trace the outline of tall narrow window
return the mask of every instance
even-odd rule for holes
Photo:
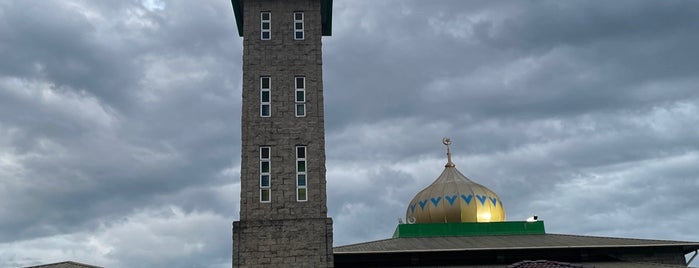
[[[305,117],[306,115],[306,107],[305,84],[305,77],[295,77],[295,111],[296,117]]]
[[[270,93],[271,89],[271,81],[270,77],[261,77],[260,80],[260,117],[271,117],[271,97]]]
[[[297,40],[303,40],[304,38],[304,13],[302,12],[295,12],[294,15],[294,39]]]
[[[306,154],[306,146],[296,146],[296,164],[297,162],[296,174],[297,201],[308,201],[307,192],[307,178],[306,173],[307,175]]]
[[[271,12],[261,12],[261,28],[260,26],[261,32],[261,40],[270,40],[271,38]]]
[[[271,174],[270,151],[271,151],[270,147],[262,146],[260,149],[260,202],[271,202]]]

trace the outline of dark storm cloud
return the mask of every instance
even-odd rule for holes
[[[699,240],[691,231],[699,217],[695,208],[699,154],[699,113],[697,34],[699,4],[687,1],[616,1],[602,4],[584,1],[343,1],[335,0],[333,14],[333,36],[323,38],[329,213],[334,219],[335,245],[390,237],[411,198],[439,175],[446,160],[440,138],[452,136],[454,160],[461,172],[498,193],[505,204],[509,220],[520,220],[536,213],[545,220],[549,232],[688,240]],[[94,2],[74,1],[5,1],[0,4],[0,204],[0,265],[15,267],[70,259],[110,267],[230,267],[230,222],[238,218],[239,178],[239,121],[242,40],[237,37],[230,1],[133,1]]]
[[[452,135],[457,166],[464,174],[498,192],[508,208],[508,219],[521,220],[536,212],[549,222],[548,228],[556,232],[691,240],[687,231],[662,232],[649,226],[657,225],[647,215],[656,215],[675,230],[687,230],[683,222],[699,220],[688,202],[692,202],[698,179],[691,175],[694,167],[672,164],[679,159],[690,161],[696,157],[699,119],[695,116],[699,100],[696,89],[697,54],[692,52],[699,42],[694,32],[699,21],[694,15],[698,5],[690,2],[615,2],[602,5],[580,1],[495,2],[447,1],[443,3],[411,1],[383,1],[379,3],[338,3],[344,10],[334,12],[335,25],[350,25],[325,41],[326,83],[329,129],[328,133],[329,167],[355,171],[359,178],[345,182],[350,175],[329,172],[329,195],[345,196],[347,187],[364,183],[383,190],[413,188],[388,200],[379,190],[356,189],[367,194],[340,202],[331,202],[331,211],[337,211],[337,226],[394,226],[411,197],[438,176],[444,161],[439,138]],[[353,230],[356,235],[337,236],[339,241],[360,242],[376,236],[363,230]],[[385,176],[375,174],[386,168],[403,171],[400,182],[387,183]],[[656,211],[661,206],[683,207],[683,216],[672,215],[672,210]],[[392,228],[380,228],[386,238]],[[366,207],[373,207],[385,213],[378,213]],[[658,169],[644,167],[658,164]]]
[[[127,267],[139,262],[159,266],[172,266],[176,263],[201,263],[200,257],[211,259],[210,265],[226,263],[229,242],[215,242],[210,231],[191,232],[182,227],[181,237],[161,246],[171,246],[179,259],[174,260],[160,250],[141,256],[127,238],[137,234],[144,217],[176,226],[206,218],[202,226],[219,223],[218,228],[228,229],[237,205],[233,202],[235,179],[236,154],[240,74],[230,70],[240,69],[240,47],[229,2],[167,3],[161,7],[142,4],[137,1],[87,3],[71,1],[32,3],[23,0],[0,3],[0,56],[3,60],[0,66],[0,174],[1,180],[0,239],[6,249],[0,259],[0,263],[17,263],[24,265],[82,257],[104,262],[108,266]],[[64,235],[72,237],[74,252],[91,251],[104,247],[115,258],[106,258],[88,253],[57,257],[50,248],[28,259],[14,259],[21,248],[32,247],[31,241],[43,241],[60,250]],[[157,236],[149,240],[147,231],[138,243],[159,243]],[[150,232],[170,236],[178,234],[153,227]],[[177,214],[155,213],[171,206],[176,207]],[[194,248],[177,248],[191,243],[198,245]],[[205,239],[186,238],[185,232]],[[120,230],[124,233],[121,238],[113,235]]]
[[[654,83],[665,83],[667,79],[692,79],[698,62],[696,53],[686,53],[699,44],[699,39],[692,33],[697,23],[692,11],[697,9],[692,2],[661,2],[640,5],[636,2],[617,2],[604,5],[583,2],[561,3],[544,1],[528,3],[509,2],[484,6],[481,2],[473,8],[467,0],[447,4],[392,2],[377,4],[352,4],[365,10],[350,12],[336,12],[335,18],[359,26],[335,36],[326,42],[330,57],[326,57],[328,77],[351,75],[351,91],[337,94],[337,98],[353,104],[347,113],[370,118],[372,114],[379,113],[389,116],[445,116],[457,113],[484,114],[478,116],[547,116],[552,113],[578,113],[600,109],[615,109],[641,105],[653,105],[659,98],[668,101],[697,96],[695,90],[677,89],[670,83],[668,89],[639,92],[639,88]],[[364,99],[366,95],[352,93],[365,88],[370,89],[371,99]],[[344,45],[353,46],[349,53],[334,55],[333,51],[346,50]],[[380,71],[365,66],[377,66]]]
[[[114,32],[103,35],[105,25],[98,25],[98,21],[91,20],[83,11],[66,2],[47,2],[39,4],[25,1],[12,1],[4,4],[3,21],[7,31],[3,31],[0,53],[5,62],[1,67],[5,75],[49,80],[58,87],[69,87],[79,90],[84,90],[101,98],[110,99],[113,105],[122,102],[127,89],[132,88],[139,75],[136,69],[132,68],[132,63],[123,59],[123,51],[119,51],[119,43],[106,44],[102,42],[114,41],[112,34],[119,34]]]

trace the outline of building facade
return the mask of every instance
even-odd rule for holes
[[[649,267],[686,267],[698,253],[699,243],[695,242],[585,236],[546,233],[543,221],[539,221],[537,217],[532,217],[526,221],[505,221],[504,205],[497,194],[486,187],[471,180],[458,171],[452,161],[449,147],[451,140],[444,137],[443,142],[447,147],[447,163],[444,170],[434,182],[421,191],[408,203],[406,211],[407,224],[399,224],[392,238],[334,247],[334,267],[467,267],[471,268],[520,267],[640,268]],[[693,252],[693,256],[688,262],[684,256]]]
[[[545,233],[543,221],[505,222],[505,207],[496,193],[461,174],[451,160],[450,139],[442,140],[447,147],[447,163],[443,172],[432,184],[417,194],[408,204],[406,210],[406,224],[399,224],[392,238],[349,245],[333,248],[333,221],[327,216],[322,64],[322,37],[331,35],[332,0],[232,0],[239,35],[243,37],[243,59],[241,177],[240,220],[233,223],[233,267],[507,267],[687,267],[685,255],[694,253],[690,260],[699,255],[699,242],[652,240],[555,234]]]
[[[332,1],[324,0],[233,0],[232,4],[235,12],[239,35],[243,37],[243,72],[241,134],[241,178],[240,220],[233,223],[233,267],[333,267],[332,240],[332,220],[327,217],[324,119],[321,40],[323,35],[330,35]]]

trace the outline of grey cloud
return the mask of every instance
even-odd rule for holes
[[[200,18],[174,22],[170,28],[152,32],[129,25],[129,19],[167,25],[166,16],[148,12],[138,5],[129,4],[102,6],[97,5],[85,6],[70,2],[57,3],[47,2],[41,7],[30,3],[18,2],[3,4],[4,24],[13,25],[2,43],[5,61],[1,66],[3,87],[0,107],[3,128],[14,129],[8,145],[21,171],[12,179],[20,185],[2,198],[10,205],[3,213],[3,241],[10,241],[79,230],[94,230],[106,218],[117,217],[144,203],[152,202],[154,196],[170,194],[190,185],[206,186],[228,184],[232,178],[221,178],[218,174],[235,160],[237,110],[236,77],[229,70],[240,64],[226,62],[222,55],[238,59],[240,52],[235,35],[221,32],[234,29],[232,15],[225,4],[184,6],[182,12],[208,12],[203,23]],[[172,73],[156,73],[157,77],[147,77],[148,71],[168,63],[177,65],[165,67]],[[146,100],[137,98],[148,92],[155,92],[157,99]],[[232,217],[232,209],[217,206],[218,212]],[[186,77],[177,84],[167,84],[177,77]],[[153,34],[168,35],[170,39],[157,37]],[[173,4],[166,10],[170,11],[178,5]],[[189,38],[177,37],[184,32]],[[179,61],[167,61],[175,56]],[[191,208],[202,207],[190,203]],[[218,15],[225,19],[213,20]]]
[[[354,34],[362,32],[362,27],[327,42],[336,48],[328,50],[328,88],[348,88],[347,92],[337,93],[337,105],[344,108],[342,113],[330,114],[342,121],[345,116],[360,116],[367,119],[376,112],[393,117],[416,113],[432,116],[466,113],[500,117],[513,115],[546,116],[552,113],[578,113],[592,110],[649,107],[660,97],[669,102],[696,97],[696,91],[687,86],[667,85],[665,90],[656,90],[639,95],[638,89],[660,81],[691,78],[696,68],[692,53],[687,53],[698,42],[690,32],[695,21],[687,10],[692,10],[692,4],[658,4],[640,5],[626,2],[604,7],[589,3],[575,2],[564,5],[552,2],[496,4],[469,9],[470,2],[446,5],[423,4],[410,15],[399,15],[360,5],[365,10],[354,12],[360,14],[382,13],[363,38],[354,38]],[[497,30],[483,38],[472,32],[475,39],[461,38],[440,34],[439,29],[459,28],[460,24],[490,20]],[[352,77],[348,84],[334,86],[332,78],[344,75]],[[332,55],[333,51],[345,46],[355,53]],[[435,84],[444,84],[443,94],[430,91]],[[434,28],[428,27],[428,20],[445,21]],[[364,88],[369,89],[370,95],[353,93]],[[360,66],[377,66],[381,72]],[[348,16],[348,22],[364,18]],[[327,102],[331,103],[336,100],[330,95]],[[335,17],[342,21],[344,12]],[[528,43],[532,37],[540,41]],[[497,12],[499,7],[509,13]],[[510,47],[497,43],[512,43]],[[378,48],[370,44],[385,44]]]
[[[617,1],[603,5],[583,1],[495,2],[450,0],[428,1],[334,1],[333,36],[323,38],[329,213],[335,220],[335,245],[389,237],[412,196],[437,178],[445,162],[441,137],[452,136],[455,163],[464,174],[496,191],[504,201],[510,220],[521,220],[536,212],[547,222],[548,232],[692,240],[692,223],[697,222],[696,171],[699,97],[695,89],[697,64],[696,3],[684,1]],[[196,266],[223,267],[230,264],[230,222],[237,218],[239,191],[239,117],[242,40],[237,36],[230,1],[164,2],[164,9],[150,8],[139,1],[82,2],[77,1],[43,2],[7,1],[0,3],[0,215],[0,265],[17,266],[70,259],[117,267],[133,267],[136,262],[172,267]],[[142,252],[135,244],[162,245],[164,251]],[[71,248],[73,253],[55,253],[58,248]]]

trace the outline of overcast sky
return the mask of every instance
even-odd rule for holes
[[[535,213],[546,222],[547,232],[553,233],[699,241],[699,15],[699,1],[590,1],[334,0],[332,36],[323,38],[329,214],[334,220],[335,246],[390,237],[413,196],[439,176],[446,161],[442,137],[451,136],[454,161],[461,173],[499,193],[510,220],[522,220]],[[0,0],[0,267],[14,267],[70,260],[108,267],[231,267],[231,223],[239,217],[240,132],[242,39],[238,37],[230,0],[169,1],[153,0],[103,1],[77,0],[50,1]]]

